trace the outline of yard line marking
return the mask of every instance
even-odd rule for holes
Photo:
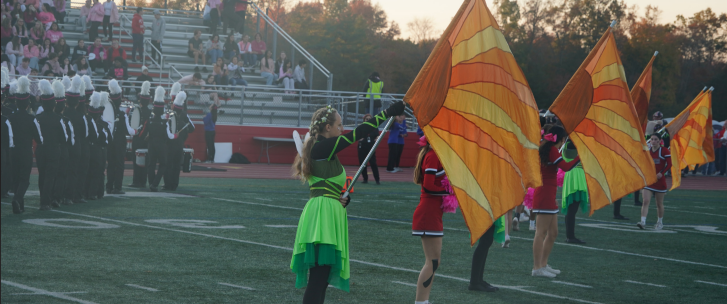
[[[237,285],[226,283],[220,282],[217,284],[230,287],[242,289],[246,290],[255,291],[255,289],[248,287]]]
[[[66,300],[79,303],[86,304],[97,304],[97,303],[80,299],[65,295],[64,293],[54,292],[49,291],[29,286],[5,280],[0,280],[1,283],[18,288],[34,292],[36,294],[40,294],[52,297]]]
[[[265,225],[265,227],[276,228],[297,228],[297,225]]]
[[[399,284],[413,287],[417,287],[417,285],[415,284],[403,282],[397,281],[392,281],[392,283],[396,283]]]
[[[608,249],[603,249],[581,245],[577,245],[565,243],[555,242],[555,244],[599,251],[604,251],[621,254],[635,256],[643,257],[651,259],[657,259],[688,264],[712,267],[716,268],[727,269],[727,266],[716,265],[669,258],[660,257],[640,254]],[[245,202],[219,198],[211,198],[213,199],[237,203],[262,206],[285,209],[302,210],[302,208],[299,208],[266,204]],[[354,216],[349,214],[348,217],[394,223],[411,225],[411,222],[398,221],[365,217],[359,216]],[[444,227],[444,229],[453,231],[468,232],[468,230],[462,229]],[[511,236],[511,238],[533,241],[533,239],[520,237]]]
[[[693,233],[708,235],[718,235],[725,236],[727,233],[727,231],[716,230],[719,228],[712,226],[690,225],[668,225],[664,227],[669,231],[677,231]],[[576,217],[578,219],[585,221],[590,221],[607,223],[616,225],[620,225],[626,227],[634,227],[630,224],[624,224],[623,222],[619,222],[600,220],[592,219],[588,218]],[[676,229],[679,227],[690,227],[695,228],[695,230],[683,229]],[[652,230],[641,230],[647,232],[655,232]],[[560,217],[564,217],[563,215],[557,215]],[[589,227],[588,225],[580,224],[578,225],[583,225]],[[600,227],[594,227],[597,228],[602,228]]]
[[[84,291],[79,291],[77,292],[58,292],[56,293],[63,294],[84,294],[88,292]],[[13,293],[10,295],[43,295],[45,294],[37,293]]]
[[[573,286],[585,288],[592,288],[592,286],[580,284],[567,282],[554,280],[550,282],[554,283],[568,285]]]
[[[168,228],[150,225],[140,224],[94,216],[57,210],[51,210],[60,213],[92,218],[131,225],[176,232],[213,238],[260,246],[285,250],[289,251],[293,251],[293,248],[291,248],[244,240],[224,237],[201,233]],[[544,296],[560,299],[569,300],[582,303],[593,304],[600,304],[602,303],[584,300],[540,292],[523,289],[525,286],[514,286],[492,285],[501,288],[514,290]],[[413,273],[420,273],[420,270],[416,270],[390,266],[382,264],[368,262],[352,259],[350,261],[366,265],[403,271]],[[465,282],[469,282],[469,279],[466,279],[457,277],[438,274],[437,276]],[[8,205],[8,203],[2,203]]]
[[[256,199],[266,201],[273,201],[270,199],[258,198],[254,198]]]
[[[664,288],[668,286],[663,285],[648,283],[635,281],[629,280],[624,280],[624,282],[635,284],[647,285],[650,286]]]
[[[712,282],[703,281],[699,280],[695,280],[695,282],[697,282],[701,283],[714,285],[718,286],[727,287],[727,285],[725,284],[716,283]]]
[[[694,208],[706,209],[715,210],[716,208],[711,207],[697,206],[691,206]]]
[[[698,212],[686,211],[674,209],[672,208],[671,212],[676,212],[687,213],[703,215],[715,216],[722,217],[727,217],[727,215],[716,214],[712,213],[706,213]],[[641,209],[641,207],[635,206],[626,205],[622,205],[622,206]],[[671,208],[666,208],[669,209]]]
[[[152,288],[138,285],[134,284],[124,284],[127,286],[141,289],[153,292],[155,292],[159,291],[159,290]]]

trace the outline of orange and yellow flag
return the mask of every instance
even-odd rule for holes
[[[649,154],[641,125],[629,92],[622,63],[619,56],[612,30],[609,28],[573,76],[550,108],[551,112],[558,116],[576,147],[584,168],[590,199],[591,213],[630,193],[656,182],[654,163]]]
[[[691,170],[697,165],[705,164],[714,161],[715,157],[713,142],[712,109],[712,92],[714,88],[708,90],[704,89],[690,104],[687,108],[668,124],[666,128],[671,137],[670,148],[672,163],[671,175],[672,175],[672,191],[680,186],[681,178],[681,170],[689,166]]]
[[[644,132],[651,133],[652,130],[645,130],[648,120],[648,109],[652,87],[652,67],[654,60],[658,54],[657,50],[654,54],[639,78],[632,89],[630,93],[637,115],[639,123],[644,129]]]
[[[537,187],[542,185],[538,155],[540,136],[538,109],[529,85],[515,59],[497,23],[483,0],[466,0],[439,41],[404,98],[414,111],[420,126],[444,167],[459,202],[466,223],[471,233],[471,243],[474,244],[501,215],[522,203],[528,187]]]

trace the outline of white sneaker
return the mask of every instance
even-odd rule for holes
[[[509,248],[510,238],[509,234],[508,236],[507,234],[504,242],[502,245],[502,248]]]
[[[519,221],[517,217],[514,217],[512,221],[512,230],[515,231],[520,231],[519,226]]]
[[[551,268],[549,265],[546,265],[543,269],[547,270],[546,271],[551,273],[557,275],[561,273],[561,271],[556,269]]]
[[[393,170],[395,170],[395,172],[403,172],[403,170],[401,168],[397,167]]]
[[[654,227],[655,230],[662,230],[663,228],[663,223],[659,222],[657,222]]]
[[[531,222],[529,228],[530,231],[535,231],[536,229],[536,227],[534,222]]]
[[[529,221],[529,217],[530,216],[526,215],[524,212],[520,214],[519,220],[520,222],[524,222]]]
[[[644,230],[646,225],[645,224],[644,222],[637,222],[636,226],[637,225],[641,230]]]
[[[536,277],[540,277],[555,278],[556,276],[556,274],[554,274],[545,270],[545,267],[535,270],[532,270],[532,276]]]

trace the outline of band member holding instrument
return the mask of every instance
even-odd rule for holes
[[[166,190],[175,191],[178,186],[182,160],[184,153],[184,143],[188,137],[188,134],[193,132],[195,129],[194,125],[184,108],[186,101],[186,92],[182,91],[176,94],[173,104],[174,118],[176,122],[177,129],[172,132],[178,134],[177,138],[173,139],[169,142],[169,158],[168,156],[169,165],[164,176],[165,184],[163,189]]]
[[[146,168],[139,166],[136,162],[136,153],[137,149],[147,149],[148,147],[147,141],[139,134],[133,137],[132,146],[132,161],[134,169],[133,181],[130,187],[145,188],[147,181],[147,172]],[[148,106],[151,100],[150,91],[150,81],[144,81],[141,87],[141,90],[139,94],[139,105],[135,108],[135,112],[139,110],[138,114],[133,112],[134,116],[139,115],[139,126],[144,126],[151,116],[151,111]]]

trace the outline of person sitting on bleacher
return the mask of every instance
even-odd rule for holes
[[[195,30],[193,38],[190,39],[188,43],[188,56],[195,59],[195,65],[198,65],[199,58],[201,57],[203,63],[203,67],[202,71],[206,73],[208,71],[206,67],[206,57],[205,53],[202,48],[201,31],[199,30]]]
[[[89,77],[92,76],[92,72],[89,66],[87,58],[82,56],[76,62],[75,60],[74,68],[73,68],[77,73],[80,76],[88,75]]]
[[[41,7],[41,12],[39,13],[38,14],[37,18],[39,22],[40,22],[45,26],[45,30],[50,30],[51,26],[55,21],[55,17],[51,10],[51,6],[46,3],[44,3]]]
[[[149,72],[147,67],[142,65],[141,70],[141,75],[139,75],[135,81],[137,82],[136,87],[137,85],[137,89],[136,90],[138,95],[141,91],[141,84],[145,81],[153,82],[153,78],[149,75]]]
[[[227,66],[228,73],[229,77],[228,84],[234,86],[239,85],[248,86],[247,80],[243,79],[242,74],[246,70],[239,63],[238,57],[233,57],[231,62]],[[221,84],[225,84],[224,82]]]
[[[111,48],[108,51],[108,57],[106,61],[107,63],[107,69],[111,69],[113,66],[114,62],[116,58],[122,58],[125,62],[127,59],[127,55],[124,49],[120,47],[119,42],[118,40],[114,40],[113,39]]]
[[[53,53],[48,54],[48,59],[43,66],[42,71],[45,74],[46,71],[51,71],[53,72],[55,77],[59,77],[63,76],[63,73],[59,63],[58,60],[57,54]]]
[[[296,89],[309,89],[305,76],[305,69],[307,65],[307,62],[303,59],[301,59],[298,66],[296,66],[294,71],[293,78],[295,82],[295,85],[294,83]]]
[[[88,51],[88,58],[92,69],[95,73],[97,68],[104,68],[104,72],[106,70],[104,65],[107,59],[107,52],[105,48],[101,44],[101,37],[96,37],[93,45],[89,46]]]
[[[85,42],[83,39],[79,39],[77,45],[73,50],[71,54],[71,58],[72,62],[78,62],[78,61],[81,57],[85,57],[88,54],[87,49],[85,46]]]

